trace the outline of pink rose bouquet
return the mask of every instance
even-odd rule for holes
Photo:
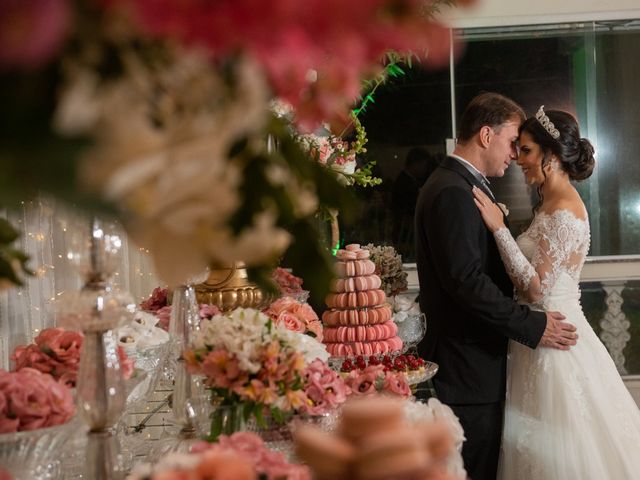
[[[288,329],[296,332],[309,334],[319,341],[322,341],[323,335],[322,325],[317,315],[309,305],[298,301],[290,297],[282,297],[271,304],[264,312],[269,315],[276,325],[282,324]]]
[[[18,346],[10,358],[14,361],[14,370],[18,371],[28,367],[51,375],[57,380],[71,387],[75,387],[79,368],[81,352],[84,337],[82,333],[61,328],[49,328],[42,331],[35,339],[33,344]],[[123,376],[126,380],[132,376],[134,369],[134,364],[122,348],[118,346],[118,352]]]
[[[57,381],[49,374],[28,367],[11,373],[0,369],[0,433],[12,433],[20,431],[27,431],[59,425],[68,421],[75,413],[74,401],[70,391],[63,383]]]
[[[83,333],[65,330],[61,328],[50,328],[42,331],[35,339],[33,344],[18,346],[11,357],[15,364],[14,370],[19,370],[28,367],[50,374],[56,379],[71,386],[75,385],[79,367],[81,350],[83,339]]]

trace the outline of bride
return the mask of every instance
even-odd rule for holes
[[[517,161],[528,183],[537,186],[541,199],[531,226],[515,241],[504,224],[502,210],[479,189],[474,189],[475,201],[487,226],[494,234],[503,262],[516,288],[518,300],[537,310],[556,310],[564,314],[569,322],[576,325],[580,340],[569,352],[543,348],[533,350],[512,341],[510,346],[503,440],[498,477],[503,480],[611,479],[620,480],[640,478],[640,411],[623,383],[609,354],[586,320],[580,304],[579,277],[589,248],[590,234],[586,209],[571,182],[589,178],[594,166],[593,147],[587,139],[581,138],[576,120],[564,111],[545,111],[541,108],[520,127],[520,153]]]

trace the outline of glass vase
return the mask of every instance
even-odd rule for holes
[[[209,436],[207,437],[207,441],[215,443],[220,435],[230,435],[236,432],[246,430],[246,423],[244,417],[244,405],[240,403],[232,405],[222,405],[215,408],[211,414],[211,420]]]

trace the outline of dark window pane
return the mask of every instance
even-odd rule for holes
[[[402,255],[404,262],[415,262],[413,214],[418,190],[436,163],[445,153],[444,140],[451,135],[450,80],[449,70],[427,71],[415,66],[407,71],[407,75],[391,81],[376,91],[375,101],[361,117],[368,134],[367,158],[376,161],[375,174],[383,179],[382,185],[372,188],[359,188],[357,194],[361,200],[360,209],[352,222],[341,221],[342,238],[347,242],[369,243],[394,245]],[[415,147],[420,147],[425,150],[413,152],[415,159],[410,166],[406,165],[408,152]]]

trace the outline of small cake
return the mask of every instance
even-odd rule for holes
[[[336,253],[335,268],[338,278],[331,283],[331,293],[327,295],[325,302],[329,309],[323,313],[324,335],[323,341],[332,356],[374,355],[402,350],[402,341],[397,335],[397,327],[392,318],[391,308],[386,302],[385,292],[381,288],[381,279],[375,272],[375,265],[369,258],[369,250],[361,249],[359,244],[350,244]]]

